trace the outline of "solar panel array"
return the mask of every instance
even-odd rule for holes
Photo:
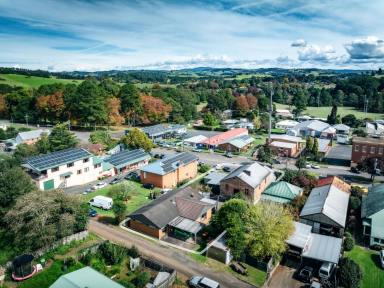
[[[150,158],[149,154],[140,149],[135,149],[137,150],[125,150],[112,155],[112,156],[107,159],[108,162],[115,166],[118,166],[126,163],[129,164],[134,162],[138,160],[136,159]]]
[[[79,148],[72,148],[59,151],[44,155],[33,157],[26,159],[26,164],[30,165],[34,169],[40,171],[59,166],[64,164],[69,163],[90,157],[92,155],[87,150]]]
[[[166,159],[163,161],[162,162],[162,168],[166,174],[167,173],[170,172],[176,169],[177,165],[179,165],[179,163],[187,164],[192,162],[198,159],[196,156],[190,153],[185,152],[183,153],[177,154],[176,156]]]

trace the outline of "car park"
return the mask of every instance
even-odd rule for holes
[[[312,279],[313,275],[313,268],[309,266],[304,266],[299,272],[297,275],[298,279],[306,283],[310,283]]]
[[[213,280],[206,277],[200,276],[194,276],[190,278],[188,282],[189,287],[194,288],[220,288],[220,284],[217,282]]]

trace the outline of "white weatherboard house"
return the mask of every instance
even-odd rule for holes
[[[43,155],[27,158],[22,166],[27,169],[32,178],[36,183],[39,189],[46,190],[68,187],[85,184],[89,182],[97,180],[103,171],[102,165],[101,163],[93,164],[93,155],[85,149],[79,148],[71,148]]]

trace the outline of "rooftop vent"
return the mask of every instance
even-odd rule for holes
[[[249,176],[251,176],[251,171],[247,170],[243,170],[245,171],[243,172]]]

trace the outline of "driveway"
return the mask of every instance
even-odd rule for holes
[[[276,270],[270,279],[269,279],[264,287],[277,288],[298,288],[305,287],[305,284],[299,281],[294,279],[293,276],[295,269],[286,266],[280,265],[276,268]]]
[[[226,271],[217,271],[203,264],[199,264],[193,260],[190,256],[182,252],[160,244],[157,242],[145,239],[125,231],[117,227],[104,224],[97,222],[94,220],[90,220],[89,227],[89,231],[96,233],[103,238],[128,247],[135,245],[142,254],[168,266],[174,269],[183,276],[190,277],[194,275],[203,275],[219,282],[221,287],[226,288],[248,288],[255,287],[236,278],[230,273]]]

